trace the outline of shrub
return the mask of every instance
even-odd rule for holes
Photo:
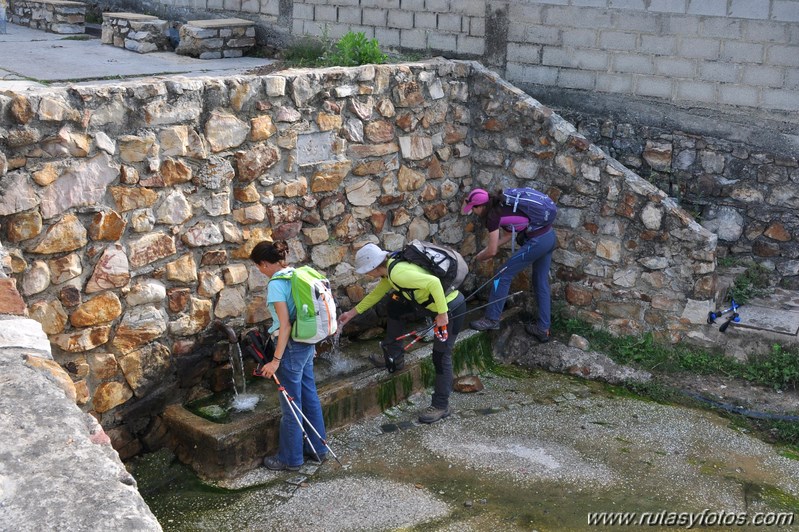
[[[360,32],[347,32],[337,43],[333,52],[326,58],[325,62],[331,66],[356,66],[366,64],[381,64],[385,62],[387,57],[381,50],[379,45],[376,39],[367,39],[364,33]]]

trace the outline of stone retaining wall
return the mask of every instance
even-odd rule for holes
[[[139,53],[147,53],[161,51],[172,51],[172,46],[169,40],[169,22],[152,16],[133,13],[105,12],[103,16],[102,33],[101,38],[103,44],[108,44]]]
[[[580,132],[612,156],[678,200],[682,206],[694,214],[700,224],[719,236],[718,256],[744,260],[753,259],[772,271],[783,287],[799,289],[799,242],[795,235],[799,235],[799,154],[787,154],[772,150],[775,146],[764,143],[734,142],[710,135],[698,135],[661,126],[630,123],[621,118],[608,116],[598,117],[586,113],[559,109],[560,113],[578,126]]]
[[[67,371],[53,359],[50,345],[40,323],[24,316],[26,309],[15,288],[15,280],[8,278],[4,272],[8,255],[0,244],[0,370],[3,376],[0,398],[0,445],[3,451],[1,518],[4,529],[26,530],[47,530],[52,529],[82,531],[96,530],[100,522],[105,529],[117,530],[160,531],[161,527],[136,489],[136,481],[126,470],[108,436],[95,418],[77,408],[75,386]]]
[[[206,59],[213,59],[235,57],[241,57],[255,45],[255,28],[253,22],[241,19],[215,19],[213,20],[191,20],[180,26],[180,38],[176,53]]]
[[[227,345],[215,349],[213,320],[221,320],[239,329],[268,319],[264,302],[265,277],[246,260],[254,244],[265,239],[286,239],[291,263],[311,262],[329,275],[342,308],[348,308],[368,292],[368,280],[355,275],[351,264],[358,247],[373,241],[393,251],[412,238],[431,239],[456,246],[468,257],[479,249],[480,230],[458,211],[465,188],[531,185],[549,192],[558,202],[555,299],[566,299],[572,312],[621,334],[651,330],[674,341],[702,327],[715,290],[715,236],[700,226],[661,191],[611,159],[556,114],[476,63],[438,60],[422,63],[319,70],[293,70],[261,77],[244,76],[227,79],[170,79],[114,85],[55,88],[0,96],[3,136],[0,148],[0,222],[7,255],[4,261],[29,316],[41,323],[53,346],[53,356],[74,381],[77,403],[100,419],[123,457],[135,454],[162,429],[151,420],[166,404],[228,387]],[[490,264],[478,274],[491,275]]]

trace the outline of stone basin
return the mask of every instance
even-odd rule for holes
[[[236,413],[225,423],[214,422],[197,415],[183,404],[168,405],[163,414],[163,421],[167,429],[167,444],[182,462],[189,465],[199,477],[208,480],[217,480],[236,477],[260,466],[263,457],[276,452],[281,414],[275,385],[268,381],[262,380],[248,388],[248,393],[259,393],[263,398],[252,412]],[[360,345],[354,344],[344,348],[350,358],[362,361],[352,373],[336,376],[321,376],[326,372],[324,357],[315,364],[319,366],[318,389],[327,429],[334,429],[368,416],[373,416],[404,400],[412,394],[432,384],[434,373],[431,357],[432,344],[423,344],[406,354],[405,369],[390,374],[384,369],[374,368],[366,359],[369,353],[378,348],[377,341]],[[467,329],[459,335],[452,362],[456,373],[473,368],[480,369],[492,356],[486,335]]]

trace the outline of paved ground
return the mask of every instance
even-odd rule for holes
[[[0,90],[24,90],[30,87],[49,85],[94,83],[101,82],[108,83],[120,78],[156,76],[174,74],[193,76],[232,75],[273,63],[268,59],[248,57],[208,60],[202,60],[167,52],[141,54],[101,43],[99,38],[86,35],[79,36],[80,40],[75,37],[55,34],[8,23],[6,34],[0,34]]]
[[[319,467],[308,463],[299,473],[274,473],[261,468],[235,480],[218,485],[233,491],[220,492],[198,486],[166,453],[146,458],[151,464],[134,468],[143,494],[165,530],[330,530],[433,530],[437,531],[526,530],[588,530],[588,512],[632,512],[639,518],[643,513],[684,512],[686,516],[737,512],[752,519],[757,512],[790,512],[799,525],[799,460],[751,436],[713,413],[652,403],[614,394],[602,385],[544,372],[509,370],[507,375],[484,374],[485,391],[472,394],[453,394],[454,415],[431,426],[415,422],[417,411],[428,403],[429,395],[422,393],[376,417],[333,432],[330,443],[344,467],[331,460]],[[755,530],[759,527],[725,527],[712,530]],[[638,525],[626,530],[668,529]],[[769,530],[796,530],[786,525]]]

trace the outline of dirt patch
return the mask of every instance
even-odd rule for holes
[[[271,74],[275,72],[283,71],[289,68],[287,64],[283,62],[279,61],[278,62],[272,63],[249,70],[245,72],[246,75],[263,76]]]

